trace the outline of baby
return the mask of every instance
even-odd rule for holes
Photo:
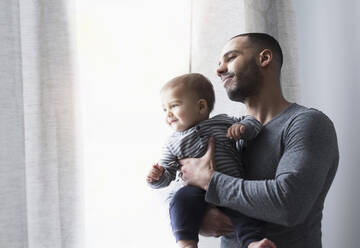
[[[201,74],[191,73],[174,78],[164,85],[161,91],[163,109],[166,115],[165,121],[175,131],[169,138],[164,148],[162,157],[159,162],[152,167],[146,179],[150,186],[154,188],[166,187],[175,179],[180,167],[178,160],[189,157],[197,158],[203,156],[206,152],[208,140],[211,136],[216,140],[214,158],[217,171],[236,177],[244,176],[240,153],[236,148],[236,140],[246,140],[254,138],[261,130],[261,123],[251,116],[247,116],[239,118],[230,117],[224,114],[209,118],[209,114],[213,109],[215,98],[213,87],[210,81]],[[177,242],[180,247],[197,248],[199,228],[208,205],[205,200],[205,191],[197,187],[188,185],[179,189],[172,198],[169,209],[172,229]],[[235,229],[236,235],[242,248],[276,248],[270,240],[264,238],[261,222],[251,218],[231,209],[219,207],[230,218]]]

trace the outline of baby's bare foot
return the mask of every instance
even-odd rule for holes
[[[255,242],[250,243],[248,247],[249,248],[276,248],[276,245],[271,241],[265,238],[263,240]]]

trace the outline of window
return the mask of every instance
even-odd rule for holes
[[[76,17],[78,70],[80,83],[81,123],[85,180],[85,208],[86,248],[115,247],[176,247],[174,239],[171,234],[166,207],[159,192],[149,189],[145,182],[145,174],[152,164],[158,160],[162,146],[170,132],[166,127],[160,104],[159,91],[162,85],[172,77],[188,72],[190,29],[190,1],[178,1],[156,0],[151,1],[123,0],[106,0],[100,1],[78,0]]]

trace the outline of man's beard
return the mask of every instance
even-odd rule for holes
[[[235,78],[236,82],[232,83],[226,90],[229,98],[233,101],[244,102],[249,97],[254,96],[258,94],[262,85],[262,75],[254,59],[248,63],[248,66],[242,71],[235,74]]]

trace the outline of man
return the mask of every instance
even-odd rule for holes
[[[196,159],[192,158],[181,160],[183,179],[189,184],[197,186],[206,190],[206,201],[217,206],[222,206],[234,209],[254,218],[265,221],[265,235],[276,244],[277,248],[321,248],[321,223],[324,200],[336,173],[339,158],[336,134],[332,123],[327,116],[318,110],[306,108],[297,104],[286,101],[282,94],[280,82],[281,69],[283,58],[281,49],[277,41],[267,34],[255,33],[234,36],[225,46],[222,51],[217,72],[231,100],[243,102],[246,106],[248,114],[253,115],[263,124],[263,129],[255,139],[241,146],[244,153],[245,179],[231,177],[215,171],[216,165],[213,160],[213,141],[210,141],[207,153],[202,158]],[[231,225],[228,219],[218,210],[213,208],[209,210],[205,217],[202,229],[202,234],[216,236],[223,235],[220,247],[227,248],[239,247],[233,235],[229,232]]]

